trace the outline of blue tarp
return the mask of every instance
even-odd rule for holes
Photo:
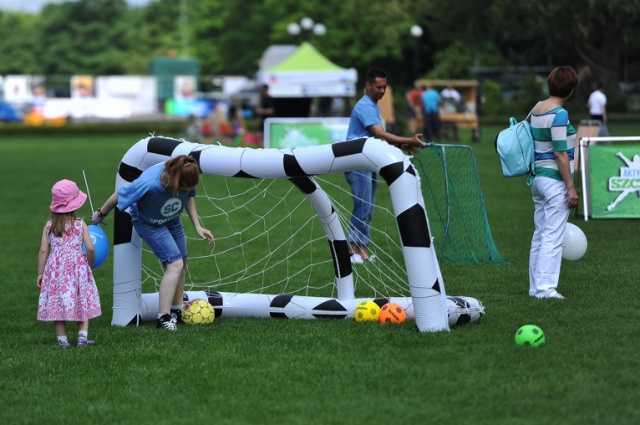
[[[4,102],[0,102],[0,122],[4,121],[5,122],[18,122],[22,120],[20,116],[14,107],[9,104]]]

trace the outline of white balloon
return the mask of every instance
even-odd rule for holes
[[[568,222],[566,225],[562,247],[562,257],[567,260],[579,260],[586,252],[588,243],[585,234],[580,228],[573,224]]]

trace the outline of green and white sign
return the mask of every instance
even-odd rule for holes
[[[264,148],[289,148],[322,145],[346,140],[346,136],[349,122],[349,118],[270,118],[265,121]]]
[[[588,147],[591,216],[595,218],[640,218],[640,144],[629,144],[593,145]]]

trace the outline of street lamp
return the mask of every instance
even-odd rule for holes
[[[423,33],[423,31],[421,27],[417,25],[413,25],[410,29],[410,33],[414,38],[414,79],[418,79],[420,71],[419,58],[419,40]]]
[[[308,38],[308,34],[312,32],[315,36],[324,36],[327,30],[324,24],[320,23],[315,23],[310,17],[306,17],[301,19],[300,23],[290,23],[287,27],[287,32],[292,36],[297,36],[303,34],[305,38]]]

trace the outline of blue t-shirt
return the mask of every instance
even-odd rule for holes
[[[347,140],[363,137],[372,137],[373,135],[368,128],[369,127],[376,124],[381,124],[384,129],[385,125],[380,112],[379,106],[375,103],[365,94],[356,104],[351,115],[347,132]]]
[[[431,88],[424,91],[422,95],[422,100],[424,107],[425,113],[433,113],[438,112],[440,99],[440,94],[434,89]]]
[[[147,169],[135,180],[127,186],[118,189],[118,209],[123,211],[130,207],[130,213],[133,218],[138,218],[145,222],[155,225],[162,225],[180,216],[185,207],[189,197],[195,197],[196,191],[194,189],[188,193],[179,192],[177,196],[173,194],[171,190],[166,190],[162,185],[159,178],[164,170],[164,163],[160,163]]]

